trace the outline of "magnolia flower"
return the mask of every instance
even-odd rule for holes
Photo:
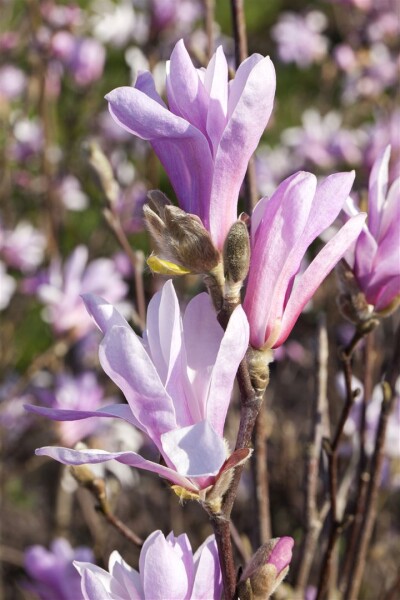
[[[44,313],[45,320],[49,322],[57,334],[72,332],[76,338],[83,337],[93,326],[87,314],[80,295],[86,293],[97,293],[105,295],[112,302],[117,302],[123,299],[127,291],[127,287],[118,273],[112,260],[108,259],[97,259],[87,264],[88,258],[88,249],[84,246],[78,246],[67,260],[63,267],[58,259],[53,260],[47,271],[41,274],[35,279],[27,280],[25,284],[25,292],[35,291],[38,297],[46,306]]]
[[[222,433],[236,372],[248,346],[248,323],[241,307],[236,308],[224,333],[217,321],[209,296],[203,292],[188,303],[183,320],[180,316],[177,296],[170,280],[152,299],[148,308],[147,328],[143,339],[139,338],[116,309],[98,296],[85,296],[87,309],[104,335],[99,354],[102,367],[124,393],[128,404],[116,404],[94,411],[68,411],[31,407],[30,410],[57,420],[73,420],[96,416],[121,418],[142,431],[153,441],[162,457],[164,464],[150,461],[133,452],[108,452],[101,450],[80,451],[48,447],[37,449],[36,454],[50,456],[65,464],[97,463],[115,459],[123,463],[157,473],[187,491],[197,494],[215,484],[218,474],[232,467],[232,457],[227,462],[227,447]]]
[[[105,49],[96,39],[87,37],[83,38],[76,37],[68,31],[58,31],[51,40],[51,51],[66,67],[71,73],[76,84],[80,86],[87,86],[98,80],[102,76],[105,59]]]
[[[237,219],[237,204],[239,192],[249,161],[267,124],[272,108],[275,86],[275,72],[270,59],[255,53],[241,64],[234,79],[228,85],[228,66],[222,47],[218,48],[206,69],[196,69],[193,65],[182,40],[176,44],[167,67],[166,84],[169,110],[156,91],[153,79],[149,72],[140,73],[134,87],[122,87],[114,90],[106,96],[112,116],[122,127],[143,139],[149,140],[168,174],[182,209],[199,217],[210,232],[216,246],[221,249],[230,226]]]
[[[280,59],[286,63],[295,62],[301,69],[309,66],[315,62],[320,62],[326,55],[328,47],[328,38],[320,33],[327,27],[327,20],[323,13],[316,11],[312,11],[305,16],[290,12],[283,13],[278,22],[272,29],[272,35],[278,45],[278,54]]]
[[[33,270],[40,265],[43,259],[46,245],[46,240],[44,234],[32,226],[29,222],[21,221],[17,225],[13,230],[3,229],[0,223],[0,253],[9,266],[19,269],[24,272],[28,272]],[[29,252],[26,251],[29,247]]]
[[[375,311],[389,311],[396,307],[400,299],[400,176],[388,187],[388,177],[390,153],[390,146],[387,146],[375,162],[372,169],[369,182],[368,225],[365,225],[349,259],[350,265],[353,269],[357,282],[365,296],[368,303],[374,307]],[[352,203],[348,202],[348,207],[350,214],[357,214],[357,210]]]
[[[29,547],[25,552],[24,557],[24,564],[26,572],[29,574],[33,581],[24,585],[41,600],[78,600],[81,596],[79,574],[74,570],[73,561],[91,561],[94,559],[92,551],[86,547],[78,547],[73,550],[68,541],[62,538],[58,538],[53,541],[49,550],[41,546],[37,545]]]
[[[222,591],[222,580],[216,544],[214,536],[209,536],[193,556],[190,543],[186,533],[176,537],[171,533],[165,538],[161,531],[155,531],[146,540],[141,550],[139,562],[139,572],[129,566],[115,550],[110,556],[108,572],[90,563],[74,562],[81,576],[81,587],[84,600],[115,600],[164,600],[168,598],[180,600],[220,599]]]
[[[317,185],[316,177],[310,173],[298,172],[285,180],[278,188],[271,198],[263,198],[254,209],[252,219],[252,251],[247,290],[243,306],[250,322],[250,341],[253,348],[263,349],[279,347],[286,340],[305,305],[311,298],[321,283],[360,233],[365,218],[363,214],[354,217],[331,239],[301,275],[299,273],[304,255],[310,245],[336,218],[348,195],[354,179],[354,173],[338,173],[327,178]]]

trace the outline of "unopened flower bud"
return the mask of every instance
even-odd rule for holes
[[[246,225],[243,221],[239,220],[232,225],[230,229],[224,245],[224,271],[227,281],[231,283],[241,283],[247,275],[249,267],[250,257],[250,244],[248,230]]]
[[[162,259],[178,265],[193,273],[201,274],[210,272],[221,262],[220,254],[213,244],[209,233],[204,227],[201,221],[197,216],[187,213],[181,209],[169,203],[167,198],[160,192],[152,191],[149,195],[151,203],[144,206],[145,220]]]
[[[252,385],[258,396],[262,396],[269,382],[269,365],[273,360],[273,353],[271,349],[262,350],[249,347],[246,353],[246,357],[251,381]]]
[[[239,584],[239,595],[241,586],[245,586],[249,580],[251,588],[253,600],[267,600],[287,575],[292,557],[292,549],[295,541],[290,537],[273,538],[258,549],[243,572]]]

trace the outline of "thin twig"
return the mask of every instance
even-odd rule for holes
[[[255,426],[253,433],[254,457],[254,478],[255,498],[258,528],[257,527],[258,534],[257,547],[263,544],[272,538],[271,527],[268,476],[267,451],[266,410],[261,407]]]
[[[314,556],[316,544],[322,527],[323,519],[327,513],[327,509],[325,505],[325,514],[318,510],[317,501],[319,465],[321,456],[324,422],[324,415],[327,411],[328,357],[328,340],[325,314],[320,319],[318,331],[317,378],[317,388],[311,434],[311,439],[308,450],[306,473],[305,521],[305,535],[302,543],[301,560],[298,570],[296,586],[296,594],[299,598],[304,596]]]
[[[205,26],[207,38],[207,55],[208,61],[211,59],[214,52],[214,20],[215,4],[215,0],[204,0],[205,8]]]

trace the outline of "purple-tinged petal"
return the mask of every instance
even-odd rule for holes
[[[243,305],[251,325],[251,344],[256,347],[262,347],[266,339],[270,334],[274,324],[270,316],[273,310],[276,316],[282,311],[288,284],[294,273],[285,273],[285,280],[282,279],[282,273],[287,259],[304,230],[316,188],[316,177],[309,173],[299,172],[285,180],[277,189],[265,207],[265,213],[257,232],[255,245],[252,252],[248,283],[245,299]],[[280,281],[279,289],[275,286]]]
[[[81,451],[58,447],[42,447],[35,451],[36,455],[43,456],[48,456],[64,464],[70,465],[95,464],[109,461],[114,459],[123,464],[153,472],[170,481],[191,491],[197,492],[197,487],[185,477],[170,468],[152,462],[131,451],[119,452],[112,453],[101,450],[92,449]]]
[[[158,103],[161,106],[167,109],[166,105],[156,90],[155,85],[154,79],[151,73],[147,71],[139,73],[134,86],[136,89],[142,92],[147,96]]]
[[[246,315],[242,307],[238,306],[233,312],[231,316],[223,338],[221,342],[212,372],[208,396],[206,411],[206,417],[217,433],[222,437],[226,416],[230,401],[233,386],[239,365],[245,354],[248,347],[249,339],[249,326]]]
[[[279,538],[270,555],[268,559],[268,564],[272,564],[276,567],[278,574],[282,571],[289,566],[292,559],[292,551],[294,544],[293,538],[285,536],[285,537]]]
[[[176,44],[167,67],[167,75],[166,84],[169,107],[172,112],[180,116],[193,125],[206,136],[206,126],[208,103],[208,97],[197,71],[192,62],[182,39]]]
[[[146,540],[142,548],[139,561],[139,569],[142,580],[144,592],[144,597],[154,600],[185,600],[190,598],[190,584],[184,564],[160,531],[156,531]]]
[[[227,452],[224,440],[218,435],[207,421],[204,421],[191,426],[167,432],[161,436],[163,450],[163,454],[172,462],[179,473],[190,478],[213,476],[217,474],[227,457]]]
[[[189,213],[197,214],[203,221],[203,214],[208,206],[213,167],[210,149],[207,141],[203,134],[188,122],[180,117],[175,115],[138,89],[125,87],[112,90],[106,97],[109,102],[110,113],[116,122],[128,131],[151,142],[170,179],[179,200],[181,207]]]
[[[400,176],[392,184],[389,190],[384,206],[384,210],[381,219],[379,238],[382,241],[394,223],[399,222],[400,218]]]
[[[99,296],[92,294],[83,294],[82,299],[88,312],[100,330],[105,334],[111,327],[116,326],[124,327],[131,329],[125,318],[123,317],[115,307]]]
[[[389,174],[390,146],[387,146],[375,162],[372,169],[369,182],[368,215],[368,227],[372,235],[377,239],[379,238],[380,227],[383,207],[385,202]]]
[[[222,592],[222,578],[217,548],[214,535],[210,535],[198,549],[194,556],[196,573],[192,593],[192,598],[198,600],[208,600],[211,598],[220,599]]]
[[[386,285],[382,286],[380,291],[376,299],[375,304],[375,310],[382,311],[389,307],[394,300],[400,296],[400,274],[389,281]]]
[[[122,327],[112,327],[106,334],[100,346],[99,353],[100,362],[105,372],[123,392],[137,421],[141,424],[141,429],[146,432],[155,444],[160,448],[160,437],[162,433],[176,428],[175,410],[173,402],[163,386],[156,370],[141,341],[132,330]]]
[[[60,409],[56,409],[27,404],[23,406],[27,411],[42,416],[58,421],[74,421],[97,417],[108,417],[121,419],[141,429],[142,428],[135,418],[129,406],[125,404],[117,404],[101,407],[103,408],[93,411],[78,410]]]
[[[321,283],[337,263],[343,256],[362,230],[366,217],[365,213],[361,213],[348,221],[342,228],[323,248],[301,276],[297,285],[292,293],[286,306],[282,321],[279,338],[273,346],[280,346],[287,338],[304,307],[311,298]]]
[[[378,245],[375,239],[368,230],[365,225],[357,240],[355,248],[354,269],[354,273],[361,284],[364,278],[369,279],[372,270],[378,248]]]
[[[183,563],[187,576],[189,584],[189,589],[192,589],[192,584],[194,576],[194,559],[192,550],[190,542],[188,537],[186,534],[182,534],[176,537],[174,535],[171,531],[166,538],[166,540],[172,547]],[[189,597],[194,599],[193,594]]]
[[[230,97],[228,102],[229,120],[223,134],[215,157],[214,174],[210,198],[210,214],[207,226],[217,247],[221,250],[229,229],[237,217],[237,204],[240,188],[250,159],[257,146],[272,111],[275,88],[275,72],[271,61],[268,57],[260,60],[248,74],[243,70],[247,78],[242,81],[238,70],[230,92],[234,100]],[[236,92],[241,89],[240,97],[236,100]]]
[[[226,124],[227,118],[228,88],[228,65],[222,47],[219,45],[207,68],[205,75],[205,87],[209,95],[209,102],[206,127],[208,136],[211,142],[214,156]]]
[[[65,295],[79,295],[81,287],[81,281],[88,258],[88,248],[80,244],[74,251],[66,262],[64,267]]]
[[[111,575],[101,568],[93,564],[76,561],[74,561],[74,565],[81,576],[81,587],[84,599],[87,600],[111,600]]]
[[[140,576],[138,572],[125,562],[117,551],[113,551],[109,558],[109,571],[112,575],[114,579],[118,581],[120,585],[124,587],[126,591],[125,596],[131,600],[142,600],[144,597]]]

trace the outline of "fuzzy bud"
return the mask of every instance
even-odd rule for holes
[[[251,381],[253,387],[259,397],[262,396],[269,382],[269,365],[273,360],[273,353],[271,349],[266,349],[266,350],[249,347],[246,353],[246,357]]]
[[[338,306],[343,316],[352,323],[356,325],[369,321],[373,316],[373,306],[369,305],[364,294],[360,288],[353,272],[346,262],[343,260],[338,263],[336,270],[340,293],[338,299]]]
[[[160,254],[160,258],[183,267],[187,271],[199,274],[207,273],[213,270],[220,262],[221,258],[218,250],[214,247],[209,233],[196,215],[189,214],[178,207],[171,204],[163,193],[156,190],[149,193],[150,204],[144,206],[144,212],[146,223]]]
[[[238,587],[240,596],[241,586],[245,590],[250,581],[253,600],[265,600],[270,597],[283,580],[289,571],[289,567],[292,557],[292,549],[295,541],[290,537],[273,538],[258,549],[243,572]]]
[[[247,275],[250,261],[250,243],[248,231],[245,222],[238,220],[231,226],[225,242],[223,254],[224,258],[224,271],[227,281],[233,283],[241,283]]]

